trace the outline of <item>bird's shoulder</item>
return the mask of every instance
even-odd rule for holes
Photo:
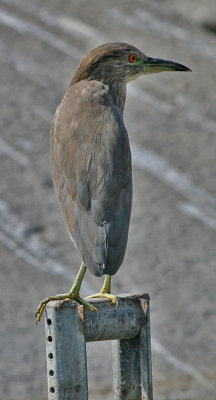
[[[84,108],[88,105],[88,108],[98,107],[105,104],[107,105],[112,103],[111,97],[109,94],[109,90],[108,86],[98,81],[93,81],[84,80],[71,85],[68,89],[66,93],[62,102],[62,106],[66,109],[71,108],[72,104],[76,106],[76,110]]]
[[[84,80],[71,85],[68,89],[62,101],[56,110],[51,129],[51,136],[55,137],[59,145],[68,142],[76,144],[80,146],[81,143],[91,143],[95,140],[105,140],[109,139],[115,142],[115,137],[120,135],[122,133],[127,143],[127,135],[123,120],[123,115],[120,109],[116,107],[110,94],[108,86],[98,81],[90,81]]]

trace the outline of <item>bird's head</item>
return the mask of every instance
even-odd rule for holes
[[[97,80],[109,85],[117,82],[124,85],[128,82],[137,78],[142,75],[156,73],[164,71],[190,71],[190,69],[181,64],[167,60],[149,57],[134,46],[124,43],[106,43],[94,49],[85,56],[81,62],[72,80],[72,84],[84,79],[91,80]]]

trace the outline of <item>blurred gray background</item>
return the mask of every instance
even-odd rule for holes
[[[1,114],[0,163],[1,170],[0,201],[0,400],[47,400],[45,345],[43,321],[35,328],[34,314],[39,301],[48,295],[64,292],[70,288],[82,260],[70,240],[60,216],[52,185],[49,160],[49,129],[53,114],[63,95],[82,56],[97,45],[109,41],[124,41],[134,45],[151,56],[170,59],[184,64],[193,69],[192,73],[165,73],[143,77],[129,85],[125,113],[125,122],[130,136],[133,158],[134,197],[128,247],[124,263],[113,280],[113,292],[149,293],[151,297],[151,313],[154,396],[155,400],[215,400],[216,356],[216,312],[215,308],[216,276],[215,272],[216,254],[216,165],[215,161],[216,145],[216,5],[215,0],[159,0],[110,1],[90,0],[0,0],[0,63],[1,71],[0,90]],[[112,380],[110,342],[88,344],[89,399],[111,400]],[[82,290],[84,296],[101,288],[102,280],[87,273]]]

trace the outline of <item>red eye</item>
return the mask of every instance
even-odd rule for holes
[[[137,55],[135,54],[131,54],[129,57],[129,61],[130,63],[134,63],[137,59]]]

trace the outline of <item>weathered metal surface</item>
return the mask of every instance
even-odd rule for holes
[[[112,345],[113,361],[113,380],[114,400],[134,400],[141,399],[141,381],[140,358],[140,338],[138,334],[135,338],[128,340],[117,340],[113,341]]]
[[[114,400],[153,400],[152,387],[151,353],[150,332],[150,311],[148,298],[139,297],[140,307],[136,306],[139,310],[140,322],[141,322],[139,334],[135,338],[127,340],[119,340],[113,341],[112,347],[113,353],[113,378]]]
[[[119,297],[118,306],[116,310],[115,307],[109,300],[94,299],[94,304],[98,309],[98,313],[93,313],[88,310],[85,310],[84,332],[85,336],[87,342],[92,341],[106,340],[121,339],[127,339],[135,337],[139,333],[140,329],[140,314],[138,309],[134,305],[133,299],[132,301],[130,297]]]
[[[87,370],[86,357],[86,343],[82,326],[82,322],[78,310],[77,303],[71,302],[70,307],[64,307],[63,309],[52,307],[47,307],[46,314],[46,345],[47,365],[48,387],[48,400],[88,400]]]
[[[149,307],[149,295],[134,296],[122,295],[119,298],[119,304],[117,310],[111,302],[104,299],[92,299],[91,301],[98,309],[98,313],[92,313],[75,301],[54,301],[47,304],[46,311],[46,338],[48,381],[48,400],[88,400],[86,349],[86,341],[110,340],[114,338],[113,345],[113,372],[114,400],[137,400],[152,399],[151,361]]]
[[[150,317],[150,310],[149,303],[146,311],[145,310],[146,304],[143,304],[143,309],[146,313],[147,319],[146,324],[144,324],[141,328],[140,335],[139,333],[140,339],[140,358],[141,374],[142,400],[153,400],[152,383],[152,370],[151,347],[151,340]]]

